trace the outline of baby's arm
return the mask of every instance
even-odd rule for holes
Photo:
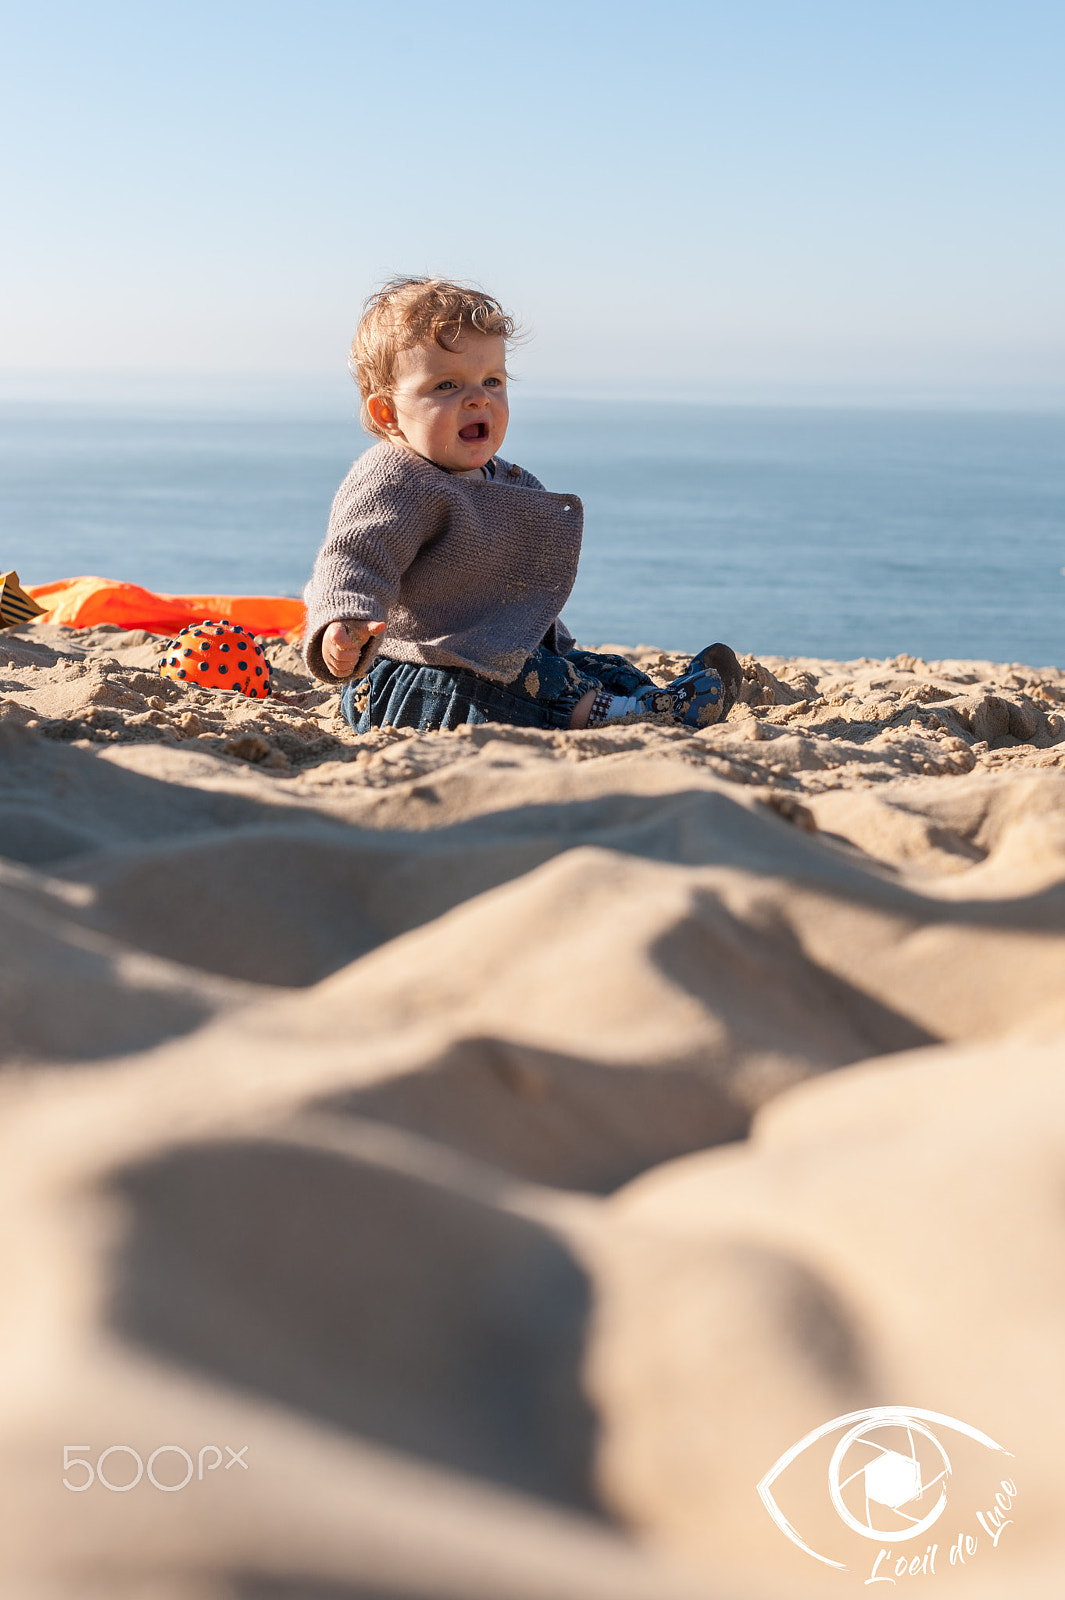
[[[329,529],[304,595],[307,611],[304,656],[314,676],[334,684],[365,673],[373,660],[390,611],[398,597],[403,574],[435,527],[422,497],[413,491],[409,467],[397,451],[394,462],[389,455],[364,457],[341,486],[331,512]]]
[[[351,676],[370,638],[382,634],[387,624],[383,622],[362,622],[352,618],[345,621],[335,621],[328,625],[321,637],[321,654],[327,668],[339,680],[346,680]]]

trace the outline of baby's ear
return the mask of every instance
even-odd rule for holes
[[[398,420],[390,399],[387,395],[374,393],[367,397],[366,409],[375,426],[383,433],[393,435],[399,432]]]

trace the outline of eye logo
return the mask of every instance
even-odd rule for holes
[[[773,1521],[796,1546],[824,1564],[846,1570],[845,1564],[817,1551],[807,1544],[786,1516],[769,1490],[786,1469],[813,1445],[839,1429],[845,1430],[833,1450],[827,1473],[830,1502],[847,1528],[867,1539],[897,1545],[921,1536],[937,1522],[947,1505],[947,1487],[953,1471],[949,1454],[930,1425],[951,1430],[991,1450],[1010,1455],[1002,1446],[972,1426],[942,1414],[916,1408],[877,1407],[837,1417],[808,1433],[777,1460],[756,1487]]]

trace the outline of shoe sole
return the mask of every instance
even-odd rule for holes
[[[743,670],[733,650],[725,644],[718,642],[707,647],[696,656],[693,663],[714,670],[721,680],[723,688],[721,710],[718,721],[725,720],[738,698],[743,682]]]

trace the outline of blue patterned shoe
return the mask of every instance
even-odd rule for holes
[[[743,678],[738,660],[728,646],[718,643],[707,647],[694,657],[683,674],[666,686],[649,685],[630,697],[614,696],[604,689],[597,694],[589,714],[588,726],[593,727],[631,717],[645,717],[651,714],[668,715],[688,727],[697,729],[711,726],[724,719],[736,701]]]
[[[681,675],[666,687],[674,702],[674,714],[685,725],[698,728],[712,725],[726,718],[736,701],[743,681],[742,669],[732,649],[725,644],[715,643],[705,648],[695,656]]]

